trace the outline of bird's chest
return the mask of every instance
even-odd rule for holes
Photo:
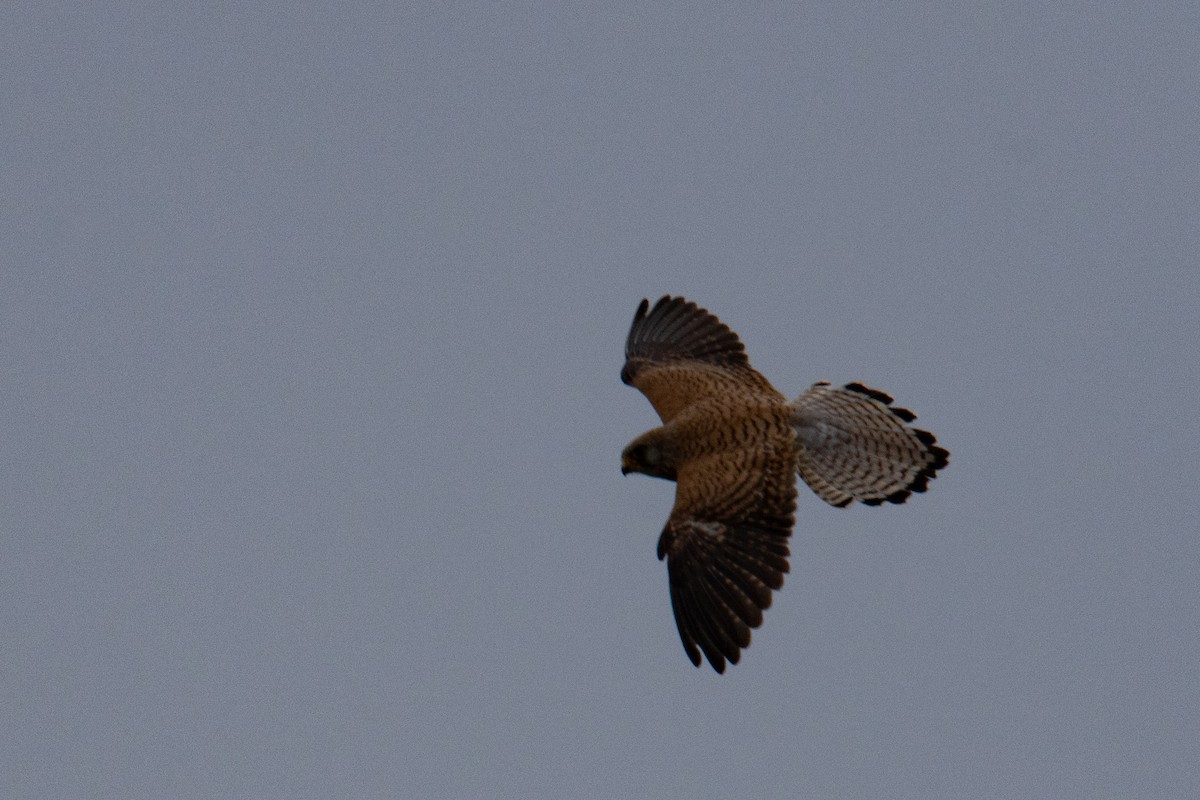
[[[788,421],[786,411],[768,404],[742,401],[732,398],[723,401],[699,404],[672,421],[673,436],[681,461],[720,454],[751,453],[767,454],[777,451],[792,451],[794,434]]]

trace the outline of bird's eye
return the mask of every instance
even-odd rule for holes
[[[645,446],[642,451],[643,462],[652,465],[658,463],[660,454],[658,448],[653,446]]]

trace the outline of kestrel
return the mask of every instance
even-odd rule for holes
[[[855,382],[838,387],[819,381],[791,403],[750,365],[739,337],[710,312],[680,297],[664,296],[651,308],[647,299],[639,304],[627,339],[621,381],[642,391],[664,423],[634,439],[622,452],[622,473],[638,472],[676,482],[675,503],[657,544],[658,558],[667,560],[671,602],[683,648],[694,665],[701,665],[701,653],[719,674],[738,661],[790,567],[788,541],[794,521],[797,473],[820,498],[839,508],[856,501],[869,505],[905,502],[912,492],[923,492],[950,456],[929,432],[909,426],[916,415],[893,405],[891,396]]]

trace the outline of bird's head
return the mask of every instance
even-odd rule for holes
[[[676,477],[676,468],[669,443],[662,428],[658,428],[640,436],[623,449],[621,471],[623,475],[635,472],[674,481]]]

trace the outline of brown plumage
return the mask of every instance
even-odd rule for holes
[[[627,340],[622,380],[643,392],[665,423],[632,441],[622,453],[622,473],[637,472],[676,481],[676,501],[658,543],[658,558],[667,560],[671,600],[682,644],[693,664],[700,666],[702,654],[717,672],[723,672],[727,661],[736,664],[788,569],[788,540],[794,520],[797,472],[824,501],[841,508],[856,500],[869,505],[904,502],[912,492],[923,492],[949,458],[931,433],[910,427],[913,412],[891,406],[892,397],[855,382],[838,388],[820,381],[791,403],[750,365],[738,336],[710,313],[685,299],[665,296],[652,307],[644,299],[636,312]]]

